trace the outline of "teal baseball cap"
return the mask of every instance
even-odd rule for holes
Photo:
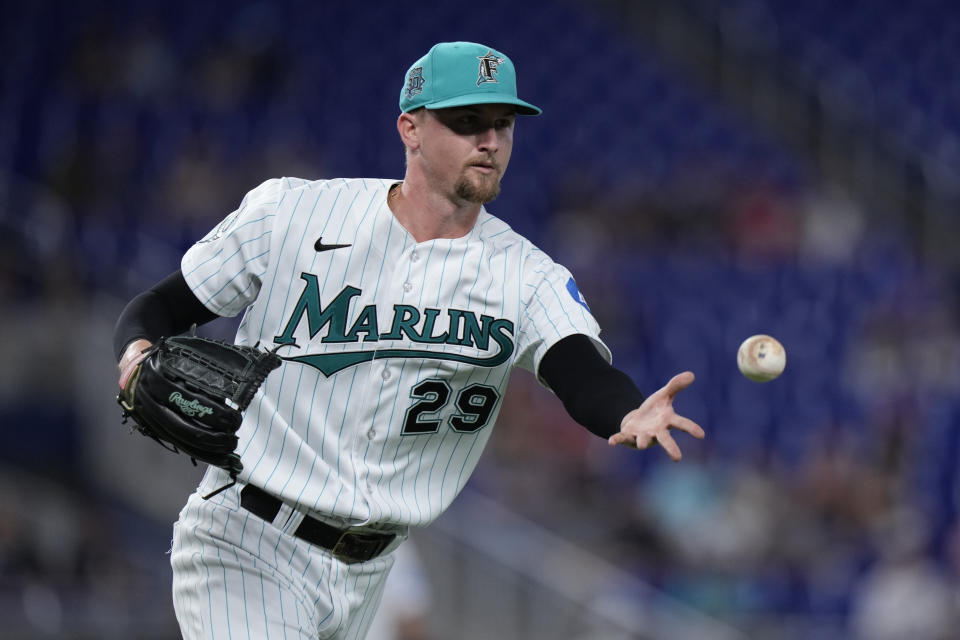
[[[508,104],[516,106],[518,115],[539,115],[543,110],[518,98],[516,84],[516,72],[513,63],[505,54],[485,45],[468,42],[444,42],[435,45],[408,69],[398,103],[403,113],[421,107],[436,109],[479,104]]]

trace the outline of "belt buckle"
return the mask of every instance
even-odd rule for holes
[[[378,534],[369,534],[346,531],[342,533],[331,551],[335,557],[347,564],[352,564],[367,561],[379,555],[389,544],[393,540],[393,536]]]

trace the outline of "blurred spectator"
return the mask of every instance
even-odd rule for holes
[[[758,184],[749,186],[733,199],[728,214],[728,227],[727,232],[735,252],[743,257],[767,260],[776,260],[794,256],[799,242],[799,224],[794,203],[779,190],[770,186]]]
[[[146,631],[145,637],[169,637],[174,624],[172,607],[155,605],[167,590],[157,579],[158,567],[165,559],[147,562],[141,558],[129,539],[125,539],[123,527],[133,527],[137,519],[111,512],[105,505],[84,497],[81,487],[70,489],[36,475],[4,471],[0,476],[0,600],[4,613],[3,637],[86,637],[113,638],[134,637]]]
[[[838,185],[831,185],[821,189],[812,189],[800,204],[801,225],[799,247],[801,258],[815,265],[843,265],[851,262],[860,243],[865,225],[864,214],[860,207],[847,191]]]
[[[879,523],[876,531],[875,544],[880,554],[880,560],[867,574],[856,589],[851,617],[851,629],[854,636],[862,640],[947,640],[955,637],[960,626],[960,593],[956,584],[951,584],[946,573],[927,556],[930,530],[921,514],[904,506],[890,513],[888,518]]]

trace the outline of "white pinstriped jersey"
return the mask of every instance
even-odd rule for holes
[[[396,220],[387,204],[388,189],[396,180],[364,179],[308,180],[285,178],[269,180],[247,194],[239,208],[185,254],[181,264],[184,277],[196,296],[214,313],[230,317],[246,309],[235,341],[270,349],[278,345],[285,365],[271,374],[245,413],[238,449],[244,468],[240,478],[302,508],[360,523],[374,522],[421,526],[435,519],[464,487],[490,435],[513,366],[536,371],[547,348],[565,336],[580,333],[590,336],[608,361],[611,353],[599,339],[599,329],[568,271],[484,209],[471,232],[459,239],[439,239],[418,243]]]

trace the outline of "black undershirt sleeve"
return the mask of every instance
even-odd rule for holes
[[[550,347],[542,359],[539,369],[539,376],[551,388],[561,401],[570,416],[593,433],[605,439],[620,431],[620,423],[625,415],[642,404],[644,396],[628,376],[608,363],[600,354],[589,337],[581,333],[564,338]]]
[[[177,270],[149,289],[133,298],[123,310],[114,329],[113,342],[116,358],[120,359],[127,345],[134,340],[143,338],[152,342],[161,337],[177,335],[186,331],[194,324],[201,325],[220,317],[208,309],[196,297],[185,280],[181,271]]]

